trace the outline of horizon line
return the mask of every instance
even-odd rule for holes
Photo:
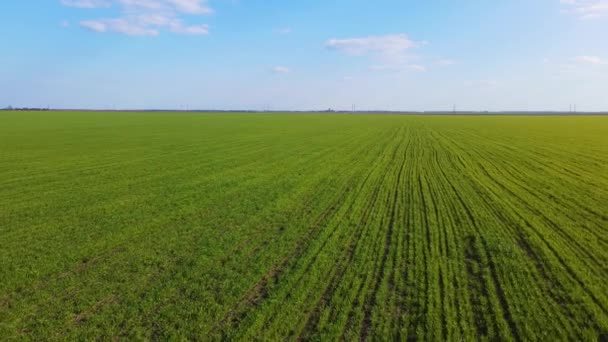
[[[50,111],[59,112],[63,111],[74,112],[80,111],[87,112],[172,112],[195,113],[344,113],[370,114],[377,113],[400,114],[422,114],[459,115],[474,114],[478,115],[489,114],[500,114],[504,115],[513,114],[529,114],[576,115],[608,115],[608,111],[568,111],[546,110],[460,110],[453,111],[441,110],[386,110],[382,109],[364,110],[335,110],[331,109],[323,110],[268,110],[246,109],[159,109],[152,108],[126,109],[77,108],[23,107],[8,107],[0,109],[0,111]]]

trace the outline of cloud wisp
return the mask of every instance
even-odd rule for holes
[[[61,4],[68,7],[83,8],[89,8],[87,9],[98,8],[108,7],[110,6],[110,2],[105,0],[61,0]]]
[[[185,24],[183,18],[187,16],[199,16],[213,13],[206,0],[61,0],[62,5],[81,9],[118,8],[119,16],[112,18],[102,18],[90,20],[84,20],[80,22],[80,27],[99,33],[117,33],[132,36],[158,36],[162,30],[178,34],[195,35],[206,35],[210,32],[208,25],[204,24],[191,25]]]
[[[277,33],[280,34],[286,35],[292,33],[292,29],[289,27],[286,27],[276,30]]]
[[[412,40],[405,34],[394,34],[390,35],[361,37],[357,38],[337,39],[330,39],[325,43],[326,48],[352,56],[369,56],[377,63],[370,66],[370,70],[380,71],[385,70],[412,70],[421,72],[426,71],[426,67],[418,64],[412,64],[412,61],[418,59],[418,57],[408,52],[412,49],[426,44],[423,42],[417,42]]]
[[[566,7],[564,11],[568,13],[572,13],[582,20],[587,20],[603,18],[608,18],[608,0],[560,0],[560,3]]]
[[[601,58],[597,56],[577,56],[572,59],[576,62],[582,64],[599,65],[603,65],[608,63]]]
[[[287,74],[291,72],[291,71],[288,67],[282,66],[276,66],[272,68],[272,72],[276,74]]]

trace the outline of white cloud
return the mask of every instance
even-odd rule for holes
[[[325,43],[328,48],[340,51],[350,55],[358,55],[373,54],[389,58],[400,57],[405,54],[408,49],[415,47],[417,43],[409,39],[408,35],[402,34],[394,34],[396,35],[372,36],[360,38],[338,39],[330,39]]]
[[[208,14],[212,13],[213,11],[208,5],[206,0],[115,0],[113,1],[125,7],[135,8],[152,9],[158,10],[162,9],[167,10],[171,10],[182,13],[195,15]],[[90,1],[99,1],[97,0],[87,0]]]
[[[601,57],[593,56],[578,56],[574,58],[574,62],[575,61],[582,64],[586,64],[599,65],[605,64],[607,63],[600,58]]]
[[[191,35],[208,35],[210,26],[203,24],[188,25],[184,23],[184,16],[195,16],[209,14],[213,12],[209,6],[207,0],[60,0],[64,6],[93,9],[102,7],[115,6],[120,9],[120,16],[113,18],[103,18],[80,21],[80,27],[99,33],[118,33],[133,36],[155,36],[164,31],[180,34]]]
[[[61,4],[65,6],[79,8],[90,8],[88,9],[106,7],[110,6],[109,2],[105,0],[61,0]]]
[[[587,20],[608,17],[608,0],[560,0],[561,4],[566,7],[565,12],[575,14],[579,19]]]
[[[608,65],[608,61],[600,57],[591,55],[581,55],[565,59],[557,59],[554,61],[546,58],[543,62],[546,69],[556,77],[560,77],[566,75],[573,77],[585,77],[593,75],[605,74],[606,68]]]
[[[107,32],[108,28],[106,24],[104,22],[91,20],[92,21],[83,21],[79,24],[83,27],[91,30],[97,32]]]
[[[142,25],[124,18],[119,18],[115,19],[108,19],[84,21],[80,23],[81,26],[90,30],[101,33],[112,32],[120,33],[132,36],[155,36],[159,34],[159,31],[148,26]]]
[[[417,42],[412,40],[405,34],[394,34],[390,35],[361,37],[359,38],[335,39],[330,39],[325,44],[328,49],[338,51],[351,56],[370,56],[376,63],[368,68],[373,71],[380,71],[391,70],[396,71],[401,70],[426,71],[426,67],[419,64],[414,64],[411,62],[421,58],[408,52],[413,48],[423,46],[429,43],[424,42]]]
[[[118,0],[118,3],[124,6],[129,7],[136,8],[157,9],[161,9],[163,8],[165,4],[161,1],[157,0]]]
[[[207,5],[206,0],[166,0],[170,3],[174,5],[176,9],[184,13],[193,14],[208,14],[212,13],[212,9]]]
[[[272,68],[272,70],[273,72],[279,74],[286,74],[291,72],[292,71],[288,68],[283,66],[276,66]]]

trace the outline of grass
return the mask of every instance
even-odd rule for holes
[[[608,117],[478,117],[362,115],[263,115],[245,114],[0,112],[0,336],[9,339],[42,340],[103,339],[301,339],[312,340],[355,339],[482,340],[602,340],[608,337]]]

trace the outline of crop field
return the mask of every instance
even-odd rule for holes
[[[608,340],[608,117],[450,116],[140,113],[64,112],[0,112],[0,335],[2,340],[157,340],[180,339],[215,340],[506,340]]]

